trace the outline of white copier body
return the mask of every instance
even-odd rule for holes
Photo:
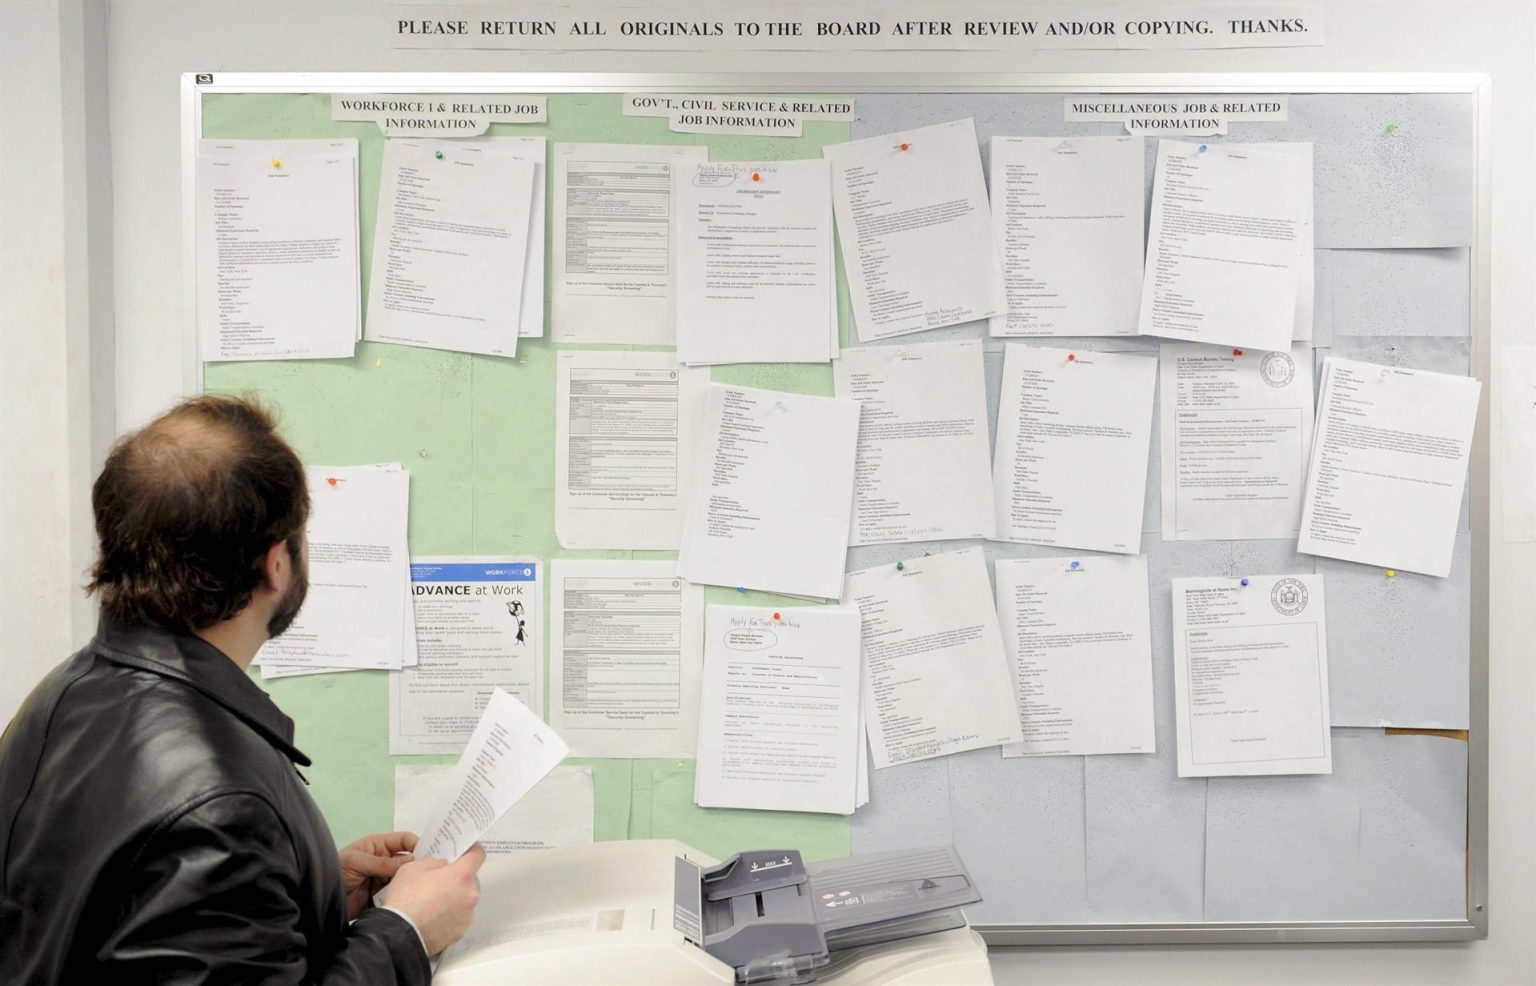
[[[675,858],[682,856],[706,867],[718,861],[675,840],[604,842],[488,860],[480,870],[481,896],[474,922],[462,942],[443,953],[433,981],[436,986],[513,986],[517,984],[667,984],[673,986],[733,986],[735,970],[686,939],[673,925]],[[829,964],[816,971],[815,982],[842,986],[989,986],[993,982],[984,941],[968,926],[836,953]]]

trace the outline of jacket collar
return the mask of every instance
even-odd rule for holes
[[[229,710],[297,764],[308,767],[312,761],[294,746],[294,723],[237,664],[214,646],[196,636],[145,625],[123,624],[103,616],[92,644],[95,651],[107,660],[183,682]]]

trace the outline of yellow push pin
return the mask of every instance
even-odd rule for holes
[[[375,368],[382,368],[382,356],[376,358]]]
[[[281,168],[281,163],[280,159],[273,158],[271,162],[271,166],[275,169]]]
[[[1393,578],[1397,575],[1395,569],[1386,569],[1385,573],[1387,578]]]

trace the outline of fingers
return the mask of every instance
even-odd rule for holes
[[[471,872],[478,871],[485,861],[486,853],[484,846],[476,841],[453,865],[467,867]]]
[[[406,831],[387,832],[367,836],[352,845],[378,856],[385,856],[414,851],[418,840],[417,833]]]
[[[403,866],[412,861],[412,857],[408,855],[382,857],[363,854],[353,854],[345,859],[346,867],[357,873],[374,878],[390,878]]]

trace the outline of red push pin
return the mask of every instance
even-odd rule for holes
[[[330,486],[334,487],[337,485],[338,481],[335,477],[328,477],[327,482]]]
[[[752,182],[760,182],[762,176],[757,172],[753,172],[751,178]]]
[[[781,616],[780,612],[773,612],[773,618],[776,622],[781,620]]]
[[[1233,356],[1237,357],[1241,357],[1243,354],[1243,350],[1239,348],[1234,348],[1232,351]]]
[[[1075,354],[1070,354],[1066,357],[1068,362],[1075,362]]]
[[[904,142],[899,145],[901,151],[908,151],[910,146],[909,143]]]

